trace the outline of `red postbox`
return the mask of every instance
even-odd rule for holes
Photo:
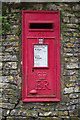
[[[60,101],[60,12],[58,11],[22,11],[22,51],[22,55],[23,77],[23,81],[22,94],[22,98],[23,102],[46,101]]]

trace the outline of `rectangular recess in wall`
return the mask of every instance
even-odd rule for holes
[[[48,101],[60,101],[60,12],[58,11],[26,11],[24,10],[22,14],[23,15],[22,18],[22,65],[23,71],[22,69],[23,75],[23,79],[22,96],[22,101],[25,102],[29,102]]]

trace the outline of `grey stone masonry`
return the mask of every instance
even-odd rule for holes
[[[80,120],[80,3],[76,1],[77,2],[50,2],[50,1],[43,3],[45,2],[37,2],[39,3],[33,2],[17,2],[19,3],[11,2],[7,2],[7,1],[2,3],[2,16],[3,14],[2,21],[2,37],[0,40],[0,99],[0,111],[2,111],[2,120]],[[27,10],[48,11],[60,11],[60,102],[30,102],[22,102],[22,80],[23,76],[22,71],[22,10]]]

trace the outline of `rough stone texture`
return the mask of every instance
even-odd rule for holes
[[[0,98],[1,98],[0,102],[0,107],[2,107],[2,113],[3,119],[1,120],[80,120],[80,71],[80,62],[79,64],[80,58],[80,9],[80,5],[78,2],[74,3],[67,3],[63,2],[59,3],[60,2],[48,3],[9,3],[5,2],[7,3],[3,3],[3,12],[2,10],[3,17],[3,26],[2,30],[3,30],[2,36],[3,35],[2,39],[0,39]],[[61,67],[61,98],[60,102],[39,102],[23,103],[22,100],[22,40],[21,36],[22,32],[21,28],[22,20],[21,10],[39,10],[60,11],[60,29],[61,27],[60,36],[61,48],[60,52],[61,56],[61,63],[60,61]]]

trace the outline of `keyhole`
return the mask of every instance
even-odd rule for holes
[[[32,72],[34,72],[34,69],[32,67]]]

